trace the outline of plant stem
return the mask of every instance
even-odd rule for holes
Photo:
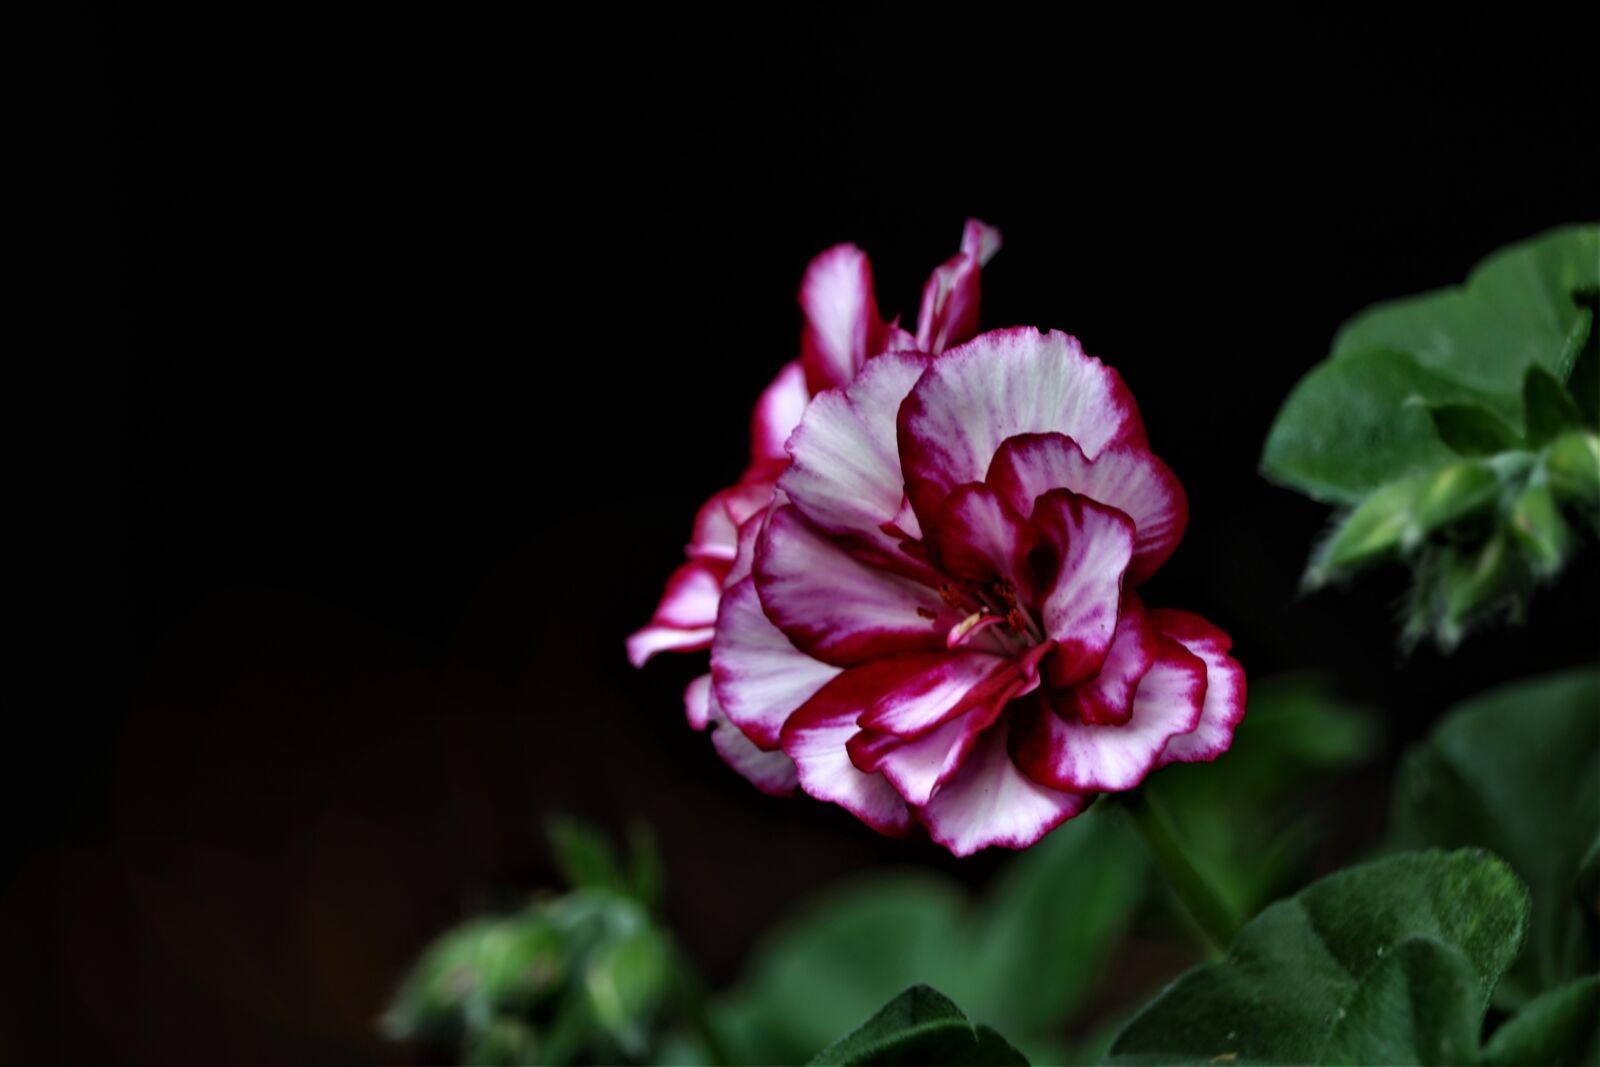
[[[1217,952],[1224,954],[1238,932],[1239,922],[1232,909],[1194,865],[1180,841],[1174,824],[1159,800],[1144,789],[1123,796],[1122,806],[1136,827],[1164,876],[1168,886]]]

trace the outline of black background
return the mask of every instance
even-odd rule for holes
[[[845,872],[888,862],[932,866],[981,883],[1003,856],[954,862],[930,845],[881,841],[838,809],[757,795],[684,725],[678,694],[700,663],[670,656],[632,672],[622,639],[648,617],[701,500],[741,471],[749,404],[800,337],[794,292],[808,257],[842,239],[870,251],[883,309],[913,317],[926,270],[953,252],[968,213],[1001,226],[1007,244],[984,274],[984,324],[1065,328],[1121,371],[1138,398],[1154,445],[1188,487],[1191,530],[1146,599],[1203,613],[1227,629],[1252,676],[1314,666],[1385,713],[1393,753],[1451,702],[1497,680],[1594,657],[1594,554],[1536,602],[1533,627],[1470,641],[1454,659],[1395,651],[1399,571],[1306,600],[1296,580],[1326,510],[1257,477],[1259,446],[1276,407],[1346,317],[1374,300],[1454,282],[1495,246],[1597,213],[1592,77],[1582,26],[1533,26],[1475,44],[1378,42],[1376,28],[1152,25],[1118,36],[1037,25],[937,22],[907,13],[813,13],[765,28],[743,16],[575,27],[382,17],[78,23],[34,96],[62,109],[42,154],[48,239],[19,291],[48,328],[10,359],[14,557],[8,580],[4,1014],[17,1048],[70,1059],[371,1062],[406,1054],[377,1040],[371,1023],[407,963],[434,932],[551,880],[539,820],[558,809],[614,827],[643,814],[657,826],[672,876],[668,917],[715,981],[731,978],[751,942],[805,892]],[[1350,821],[1369,834],[1383,819],[1378,790]]]

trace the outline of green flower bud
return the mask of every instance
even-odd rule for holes
[[[539,1063],[537,1034],[531,1026],[515,1018],[498,1017],[468,1044],[464,1059],[475,1067],[519,1067]]]
[[[1476,550],[1457,553],[1448,562],[1444,575],[1444,616],[1440,628],[1440,635],[1449,646],[1457,643],[1473,617],[1507,593],[1512,573],[1508,540],[1503,533],[1497,532]]]
[[[1318,587],[1343,572],[1357,570],[1395,555],[1418,537],[1412,513],[1413,505],[1423,486],[1421,479],[1406,479],[1388,484],[1373,492],[1355,511],[1345,518],[1315,556],[1306,576],[1307,585]]]
[[[481,992],[483,980],[478,958],[480,940],[493,925],[493,920],[483,919],[467,923],[443,935],[430,945],[413,969],[381,1021],[382,1032],[393,1040],[405,1040],[425,1032],[439,1032],[458,1022],[466,1010],[467,1003]]]
[[[1570,505],[1584,509],[1593,520],[1596,508],[1600,506],[1600,436],[1586,432],[1573,432],[1561,436],[1551,443],[1545,453],[1545,466],[1552,489],[1558,498]]]
[[[523,1010],[542,1000],[564,982],[569,968],[566,945],[560,932],[535,911],[506,920],[487,930],[479,942],[477,965],[485,995],[497,1009],[509,1011]]]
[[[1487,511],[1499,496],[1501,483],[1488,465],[1473,461],[1466,461],[1441,468],[1429,478],[1414,502],[1413,515],[1419,531],[1424,536]]]
[[[1571,531],[1562,517],[1553,492],[1549,484],[1539,483],[1528,487],[1513,505],[1509,522],[1510,532],[1536,576],[1550,577],[1559,571],[1571,542]]]
[[[610,1034],[625,1053],[634,1058],[642,1057],[649,1049],[649,1035],[659,1007],[667,992],[672,966],[670,951],[663,937],[652,928],[643,928],[628,936],[607,942],[591,956],[584,973],[584,985],[594,1017]]]

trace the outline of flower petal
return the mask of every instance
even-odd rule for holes
[[[758,513],[770,503],[775,489],[775,480],[769,477],[747,479],[715,494],[702,505],[696,515],[692,538],[686,551],[692,559],[730,561],[736,556],[739,529],[750,516]]]
[[[759,745],[775,748],[785,719],[840,672],[838,668],[819,662],[796,649],[765,615],[752,577],[731,586],[724,596],[711,652],[714,696],[728,718]]]
[[[704,731],[711,721],[712,687],[712,676],[708,673],[693,678],[685,689],[684,698],[686,716],[691,727],[697,731]]]
[[[712,745],[725,762],[764,793],[775,796],[788,796],[794,792],[798,783],[796,768],[792,760],[781,750],[766,751],[755,744],[727,718],[712,694],[709,706],[710,720],[714,727],[711,735]]]
[[[1011,581],[1026,602],[1034,597],[1026,558],[1034,537],[1026,522],[1011,510],[999,494],[983,483],[969,483],[955,488],[945,499],[937,521],[937,553],[941,570],[953,578],[983,583],[997,576]]]
[[[1120,791],[1133,788],[1157,765],[1168,739],[1190,731],[1199,723],[1207,686],[1205,664],[1175,641],[1161,638],[1157,659],[1139,683],[1128,722],[1118,725],[1099,725],[1065,719],[1039,701],[1019,725],[1014,754],[1018,765],[1036,782],[1057,788],[1090,791]]]
[[[1232,642],[1227,634],[1197,615],[1172,609],[1150,611],[1151,624],[1158,633],[1181,644],[1205,663],[1207,678],[1205,700],[1199,722],[1194,729],[1169,740],[1161,756],[1160,765],[1175,762],[1201,762],[1213,760],[1231,746],[1234,730],[1245,714],[1247,684],[1242,666],[1228,654]]]
[[[979,314],[981,269],[1000,248],[1001,235],[999,230],[976,219],[968,219],[964,228],[961,251],[934,270],[925,284],[918,319],[916,346],[919,350],[936,354],[948,347],[968,340],[976,333]]]
[[[847,385],[870,357],[884,351],[897,331],[880,319],[874,293],[871,266],[866,254],[853,244],[839,244],[822,252],[809,263],[798,298],[807,321],[802,341],[802,359],[807,387],[814,396],[829,388]]]
[[[1129,569],[1129,580],[1137,584],[1150,576],[1169,557],[1181,539],[1187,522],[1187,499],[1177,478],[1166,465],[1143,447],[1116,444],[1103,449],[1091,463],[1074,439],[1059,433],[1017,435],[1003,442],[989,467],[985,481],[999,491],[1013,509],[1023,516],[1031,514],[1035,498],[1055,488],[1066,488],[1126,513],[1137,528],[1133,559]]]
[[[864,728],[909,738],[925,733],[970,705],[968,698],[976,689],[980,698],[987,692],[984,682],[1013,665],[1004,657],[976,651],[917,653],[881,658],[847,670],[836,682],[834,700],[855,700],[860,711],[859,722]]]
[[[799,422],[812,396],[806,386],[804,368],[798,359],[786,364],[759,397],[752,416],[751,433],[751,457],[753,465],[775,464],[780,468],[787,463],[788,455],[784,445]]]
[[[820,529],[861,549],[887,564],[919,565],[900,549],[901,542],[916,531],[887,532],[884,526],[894,524],[905,503],[904,480],[900,467],[895,420],[900,404],[927,366],[926,356],[916,353],[887,353],[871,360],[847,389],[823,392],[810,405],[790,441],[791,465],[778,482],[796,508]]]
[[[1073,438],[1091,458],[1115,443],[1144,444],[1146,436],[1131,394],[1115,371],[1083,353],[1077,340],[1060,332],[1043,333],[1028,327],[987,332],[935,358],[902,404],[898,418],[900,453],[911,502],[926,530],[944,497],[958,485],[983,479],[998,448],[1007,438],[1024,433],[1061,433]]]
[[[916,814],[928,829],[933,839],[957,856],[965,856],[985,847],[1025,848],[1068,819],[1082,812],[1094,798],[1088,794],[1060,791],[1040,785],[1019,771],[1008,753],[1008,735],[1011,728],[1010,715],[983,732],[959,770]]]
[[[659,651],[691,651],[708,647],[717,617],[725,565],[714,561],[692,559],[678,567],[669,579],[666,589],[650,623],[627,638],[627,653],[632,666],[641,667]]]
[[[1117,625],[1123,575],[1133,552],[1134,530],[1131,520],[1120,512],[1060,488],[1040,496],[1034,507],[1033,525],[1043,541],[1029,559],[1053,563],[1050,576],[1034,575],[1042,585],[1040,620],[1047,636],[1058,643],[1055,651],[1046,661],[1047,676],[1057,688],[1077,684],[1096,675],[1107,654]]]
[[[1154,663],[1159,651],[1158,637],[1136,595],[1125,593],[1114,636],[1104,661],[1095,677],[1070,689],[1065,696],[1068,705],[1084,722],[1102,725],[1118,725],[1126,723],[1131,716],[1134,698],[1141,681]]]
[[[782,749],[795,763],[801,789],[814,798],[839,804],[881,833],[900,836],[913,825],[904,801],[882,774],[861,772],[851,761],[847,748],[848,741],[858,730],[856,722],[861,710],[850,685],[838,679],[826,686],[794,714],[784,726],[781,737]]]
[[[944,632],[937,623],[950,612],[936,591],[922,584],[861,562],[824,536],[791,504],[772,511],[756,552],[754,576],[764,611],[798,649],[820,660],[845,667],[893,653],[943,648]]]

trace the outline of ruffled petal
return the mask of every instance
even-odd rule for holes
[[[1006,439],[1024,433],[1060,433],[1072,437],[1091,459],[1115,443],[1145,444],[1145,433],[1133,399],[1117,372],[1084,354],[1077,340],[1060,332],[1041,333],[1029,327],[987,332],[935,358],[902,404],[898,418],[898,438],[909,498],[926,530],[946,495],[958,485],[983,479],[997,450]]]
[[[885,655],[943,648],[944,632],[937,623],[949,610],[935,589],[862,562],[832,542],[790,504],[773,511],[756,551],[754,577],[764,611],[798,649],[820,660],[846,667]]]
[[[1118,725],[1126,723],[1131,716],[1133,701],[1141,681],[1154,663],[1159,651],[1159,641],[1146,613],[1133,593],[1125,593],[1114,636],[1104,661],[1095,677],[1069,690],[1065,697],[1067,708],[1089,724]]]
[[[1030,556],[1042,573],[1034,579],[1041,582],[1040,619],[1047,636],[1056,642],[1056,650],[1046,661],[1047,675],[1054,686],[1063,687],[1080,683],[1098,673],[1108,651],[1117,626],[1123,576],[1133,551],[1134,533],[1132,521],[1118,511],[1064,490],[1053,490],[1039,498],[1034,507],[1033,525],[1043,541]]]
[[[916,653],[877,659],[846,671],[834,684],[833,700],[837,703],[855,701],[862,727],[911,738],[929,731],[971,704],[968,699],[976,690],[979,698],[985,693],[984,682],[1013,665],[1007,658],[982,652],[962,651],[951,653]]]
[[[1013,594],[1029,601],[1034,596],[1026,559],[1034,536],[1027,523],[1011,509],[995,491],[982,483],[970,483],[955,488],[945,500],[937,521],[937,553],[941,570],[953,578],[982,583],[997,576],[1012,582]]]
[[[1187,522],[1187,500],[1181,485],[1169,468],[1142,446],[1114,445],[1104,448],[1091,463],[1074,439],[1059,433],[1017,435],[1000,444],[985,478],[1020,515],[1030,515],[1035,498],[1055,488],[1066,488],[1124,512],[1135,523],[1136,535],[1133,560],[1129,568],[1129,580],[1136,583],[1147,578],[1169,557],[1181,539]]]
[[[939,353],[948,347],[968,340],[976,333],[979,316],[981,269],[1001,247],[1001,235],[999,230],[976,219],[969,219],[965,224],[960,252],[935,269],[930,275],[923,290],[916,336],[916,347],[924,352]]]
[[[899,546],[913,531],[890,532],[905,503],[904,480],[900,467],[895,422],[899,405],[926,367],[926,357],[916,353],[890,353],[871,360],[847,389],[824,392],[811,403],[790,441],[791,465],[778,482],[796,507],[818,528],[888,564],[914,565]]]
[[[815,396],[826,389],[847,385],[870,357],[890,347],[894,329],[880,319],[874,293],[871,266],[866,254],[853,244],[839,244],[825,251],[810,261],[798,298],[807,321],[802,341],[802,362],[809,391]]]
[[[641,667],[656,654],[664,651],[679,652],[698,651],[710,647],[714,636],[714,627],[686,629],[651,624],[644,627],[629,636],[626,643],[627,653],[630,663],[635,667]]]
[[[774,465],[780,468],[787,463],[788,455],[785,446],[790,435],[799,423],[811,396],[806,386],[804,368],[798,359],[786,364],[759,397],[752,416],[751,433],[751,460],[753,468]]]
[[[840,672],[838,668],[819,662],[796,649],[765,616],[753,579],[747,578],[725,592],[711,653],[714,696],[728,718],[761,747],[776,747],[784,722],[799,707]]]
[[[1169,739],[1194,729],[1199,722],[1207,688],[1205,664],[1175,641],[1160,638],[1158,657],[1139,684],[1128,721],[1119,725],[1100,725],[1065,719],[1039,702],[1019,725],[1014,754],[1018,765],[1036,782],[1057,788],[1090,791],[1121,791],[1133,788],[1156,766]]]
[[[916,814],[934,840],[958,856],[966,856],[990,845],[1016,849],[1029,847],[1061,823],[1083,811],[1093,799],[1093,794],[1062,791],[1042,786],[1019,771],[1008,753],[1008,737],[1011,727],[1009,715],[981,734],[960,768]]]
[[[821,690],[786,722],[781,735],[782,750],[796,763],[800,789],[817,799],[839,804],[881,833],[898,836],[905,833],[913,823],[905,802],[882,774],[861,772],[851,761],[846,744],[858,729],[856,722],[861,710],[847,682],[836,691],[832,683]]]
[[[1202,762],[1212,760],[1230,748],[1235,728],[1245,715],[1247,683],[1242,666],[1228,654],[1232,642],[1228,635],[1199,616],[1185,611],[1159,609],[1150,612],[1151,623],[1158,633],[1179,643],[1205,663],[1207,682],[1204,704],[1199,722],[1195,728],[1168,741],[1159,761],[1161,765],[1173,762]]]

